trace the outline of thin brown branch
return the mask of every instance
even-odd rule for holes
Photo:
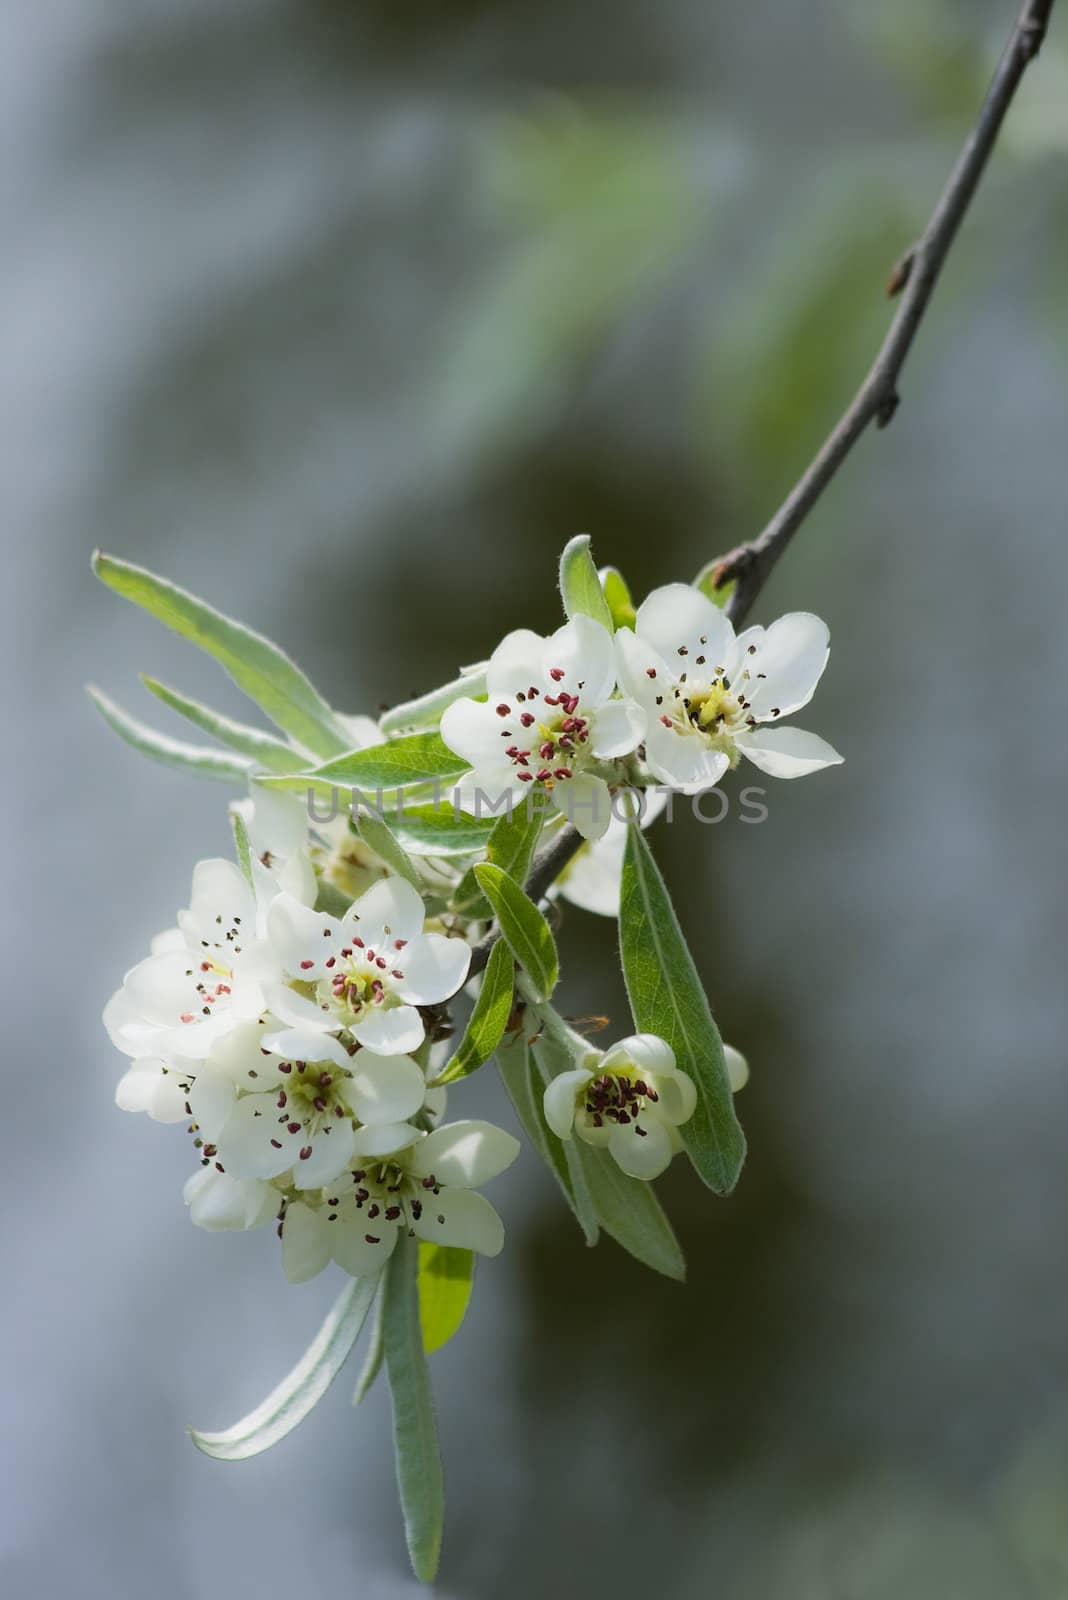
[[[726,555],[714,574],[717,588],[736,581],[727,612],[735,623],[744,618],[787,545],[836,474],[857,441],[873,422],[882,429],[890,422],[899,405],[898,380],[954,240],[986,166],[1006,114],[1027,67],[1040,50],[1055,0],[1027,0],[1016,22],[977,119],[920,240],[895,264],[886,292],[901,296],[895,316],[874,362],[853,401],[789,495],[758,537]]]

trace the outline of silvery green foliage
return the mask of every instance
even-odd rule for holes
[[[484,662],[375,721],[333,710],[296,665],[271,642],[154,574],[102,554],[93,559],[101,580],[213,655],[274,725],[273,733],[223,715],[147,677],[148,690],[217,743],[207,747],[161,735],[94,688],[92,700],[118,734],[149,757],[244,789],[231,803],[236,859],[197,862],[187,905],[130,969],[104,1011],[106,1029],[129,1063],[115,1093],[119,1107],[180,1126],[193,1151],[185,1199],[196,1226],[240,1232],[275,1221],[285,1275],[299,1283],[333,1266],[351,1280],[303,1357],[261,1405],[229,1429],[191,1434],[204,1452],[236,1460],[276,1444],[320,1401],[371,1319],[372,1330],[355,1400],[385,1371],[391,1388],[400,1489],[413,1569],[431,1581],[442,1540],[443,1490],[426,1356],[456,1334],[470,1302],[475,1258],[501,1252],[506,1223],[482,1190],[517,1158],[520,1141],[484,1121],[446,1116],[447,1091],[495,1058],[529,1150],[549,1167],[588,1242],[608,1232],[642,1265],[681,1281],[685,1261],[650,1183],[682,1152],[717,1194],[736,1184],[746,1148],[732,1100],[749,1072],[743,1057],[723,1041],[646,835],[672,791],[693,795],[747,759],[771,777],[796,778],[841,760],[818,736],[778,724],[809,703],[828,659],[827,627],[805,612],[739,634],[703,588],[670,582],[635,606],[621,573],[595,569],[585,535],[568,543],[559,566],[565,621],[547,637],[523,628],[504,637]],[[633,1026],[606,1046],[593,1043],[557,1010],[568,931],[559,942],[547,914],[562,903],[616,918]]]

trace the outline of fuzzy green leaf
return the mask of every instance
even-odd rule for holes
[[[383,1332],[385,1359],[393,1406],[393,1429],[397,1476],[409,1554],[416,1577],[429,1584],[436,1574],[440,1552],[444,1514],[444,1492],[435,1418],[420,1320],[417,1241],[402,1232],[386,1270]]]
[[[362,1364],[354,1390],[351,1402],[354,1407],[359,1405],[372,1387],[382,1367],[384,1356],[383,1318],[385,1299],[383,1292],[376,1298],[369,1337]]]
[[[600,570],[599,575],[605,598],[615,629],[634,627],[636,612],[628,585],[620,572],[614,567],[608,566]]]
[[[564,608],[569,619],[582,614],[601,624],[611,633],[614,629],[613,617],[590,552],[590,536],[578,534],[566,544],[560,560],[559,581]]]
[[[466,763],[445,745],[437,733],[426,731],[363,749],[348,752],[314,769],[309,776],[321,782],[368,791],[394,789],[429,780],[456,777],[466,769]]]
[[[428,1356],[441,1348],[455,1335],[463,1321],[472,1294],[476,1260],[474,1251],[422,1241],[419,1245],[418,1279],[420,1318],[424,1350]]]
[[[721,1040],[704,989],[680,927],[666,887],[639,826],[628,825],[622,880],[619,929],[622,966],[636,1028],[658,1035],[672,1047],[678,1067],[693,1079],[698,1095],[696,1111],[680,1131],[692,1163],[704,1182],[717,1193],[728,1194],[737,1182],[745,1154],[745,1139],[735,1114]]]
[[[458,699],[465,697],[480,698],[486,694],[486,674],[484,669],[476,669],[451,682],[414,699],[397,705],[382,715],[379,722],[382,733],[388,737],[401,734],[429,731],[437,727],[445,710]]]
[[[541,831],[543,818],[536,808],[526,802],[513,806],[511,814],[504,814],[495,823],[486,843],[486,860],[506,873],[517,885],[525,882]],[[472,866],[460,881],[452,900],[453,909],[471,920],[488,920],[492,915],[492,909],[482,890]]]
[[[292,773],[307,766],[309,757],[307,753],[265,732],[225,716],[142,673],[141,681],[156,698],[205,732],[249,759],[257,765],[276,772]]]
[[[256,1409],[227,1430],[213,1434],[189,1429],[193,1443],[204,1453],[221,1460],[241,1460],[265,1451],[290,1433],[314,1408],[339,1372],[355,1344],[378,1289],[378,1277],[354,1280],[341,1293],[309,1348],[289,1374]]]
[[[307,677],[280,648],[263,636],[219,612],[190,593],[140,567],[97,551],[92,558],[93,571],[104,583],[213,656],[241,688],[281,728],[320,758],[344,752],[351,740],[342,722],[317,692]]]
[[[366,844],[398,875],[404,878],[418,890],[422,887],[418,873],[386,822],[378,817],[368,813],[361,813],[357,825],[358,831]]]
[[[540,911],[512,878],[499,867],[491,863],[479,863],[474,868],[475,875],[495,914],[503,936],[516,960],[532,980],[541,999],[549,999],[559,976],[559,959],[553,934]]]
[[[684,1281],[686,1274],[685,1260],[671,1225],[651,1185],[623,1173],[608,1151],[591,1147],[576,1136],[573,1142],[598,1219],[606,1231],[639,1262],[674,1280]]]
[[[492,1056],[504,1034],[512,1010],[514,994],[514,961],[509,947],[503,939],[495,944],[490,953],[478,998],[460,1043],[449,1062],[436,1080],[436,1084],[449,1084],[468,1075]]]
[[[87,693],[109,726],[128,744],[140,753],[160,763],[232,784],[236,782],[243,787],[253,769],[250,760],[210,747],[195,746],[160,733],[127,713],[94,685],[87,685]]]
[[[582,1171],[573,1151],[552,1133],[544,1119],[543,1098],[547,1078],[535,1060],[524,1033],[521,1029],[506,1045],[497,1050],[496,1059],[501,1078],[523,1130],[557,1182],[589,1245],[595,1245],[598,1237],[598,1224]]]

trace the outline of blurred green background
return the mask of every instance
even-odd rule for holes
[[[1,1325],[9,1420],[0,1543],[7,1596],[409,1595],[383,1390],[352,1415],[344,1383],[276,1454],[232,1469],[196,1456],[181,1428],[224,1425],[258,1400],[297,1356],[337,1288],[325,1278],[295,1291],[282,1280],[273,1236],[202,1236],[183,1216],[184,1140],[112,1109],[120,1066],[97,1020],[107,994],[185,897],[194,859],[228,849],[224,790],[149,767],[114,741],[80,693],[86,677],[151,717],[138,669],[238,711],[240,698],[184,647],[92,583],[87,556],[96,543],[156,568],[280,639],[341,708],[368,712],[449,677],[514,625],[555,626],[555,557],[580,529],[637,590],[681,578],[760,528],[854,389],[888,320],[884,277],[928,214],[1010,24],[1011,0],[610,5],[207,0],[63,0],[3,15],[0,92],[6,226],[0,246],[5,532],[21,792],[12,817],[7,1283],[19,1285]],[[1068,19],[1056,15],[907,368],[893,428],[863,443],[762,595],[757,617],[814,608],[832,625],[832,664],[805,722],[845,752],[846,767],[770,791],[767,825],[674,826],[654,835],[722,1025],[753,1066],[740,1106],[752,1153],[736,1197],[718,1203],[680,1168],[661,1185],[691,1261],[688,1288],[652,1279],[608,1242],[590,1255],[531,1155],[496,1187],[509,1248],[481,1271],[464,1335],[434,1360],[450,1507],[439,1594],[474,1600],[602,1593],[750,1600],[1054,1600],[1068,1594],[1068,1280],[1065,1273],[1065,745],[1068,368]],[[562,932],[569,1010],[627,1020],[610,925],[572,910]],[[496,1083],[478,1078],[463,1109],[510,1121]]]

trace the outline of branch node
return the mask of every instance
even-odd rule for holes
[[[880,403],[875,415],[876,426],[881,430],[886,428],[892,420],[900,404],[900,397],[895,388]]]
[[[911,276],[916,252],[916,246],[910,246],[906,252],[897,260],[892,268],[885,285],[885,293],[888,298],[894,298],[905,288]]]

